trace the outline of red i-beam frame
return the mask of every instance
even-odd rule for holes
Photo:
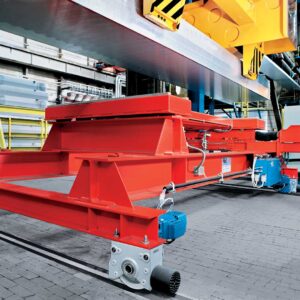
[[[238,148],[232,151],[208,153],[204,164],[205,174],[200,176],[194,174],[194,169],[203,158],[201,153],[194,153],[189,150],[187,143],[199,146],[198,136],[208,131],[225,136],[237,130],[252,132],[264,128],[264,121],[253,119],[229,120],[192,112],[190,101],[166,94],[162,95],[137,97],[124,99],[51,107],[46,110],[46,119],[52,123],[52,129],[41,152],[0,152],[0,208],[112,240],[150,249],[165,242],[158,237],[158,217],[166,211],[163,210],[141,207],[133,203],[138,200],[158,196],[164,186],[171,182],[177,184],[192,183],[191,188],[216,182],[215,176],[223,174],[229,179],[240,176],[250,168],[253,155],[257,152],[252,148]],[[77,175],[71,190],[68,194],[21,186],[16,181],[58,177],[68,175]],[[231,160],[230,168],[224,169],[223,162]],[[192,184],[205,178],[205,182]]]

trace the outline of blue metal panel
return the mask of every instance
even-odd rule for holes
[[[255,165],[255,170],[262,176],[266,176],[266,180],[264,184],[264,186],[270,187],[275,185],[281,183],[282,179],[281,170],[281,163],[279,158],[261,158],[263,159],[258,159]]]
[[[297,189],[298,181],[299,180],[291,178],[285,175],[282,176],[282,180],[283,188],[279,191],[282,193],[286,194],[297,193]]]

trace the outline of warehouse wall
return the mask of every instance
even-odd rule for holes
[[[62,79],[80,84],[85,84],[97,88],[97,87],[113,89],[114,85],[109,85],[96,80],[88,77],[87,73],[85,75],[85,77],[75,76],[73,74],[66,74],[49,70],[31,67],[27,65],[22,65],[13,61],[9,61],[2,58],[2,61],[0,58],[0,74],[8,75],[12,76],[23,77],[45,83],[47,86],[47,92],[49,96],[49,105],[55,104],[58,93],[59,81]],[[97,60],[95,59],[67,51],[42,43],[0,30],[0,44],[12,47],[12,49],[23,49],[29,53],[35,53],[43,55],[46,57],[53,58],[57,61],[61,60],[72,63],[74,67],[78,66],[80,67],[85,66],[81,70],[82,73],[92,71],[98,76],[102,74],[95,72],[93,66]]]
[[[89,58],[85,56],[75,53],[64,50],[60,50],[59,48],[55,47],[29,39],[25,39],[24,37],[0,30],[0,43],[8,45],[15,46],[19,48],[26,48],[27,50],[53,57],[58,58],[63,58],[71,62],[73,62],[79,65],[84,65],[88,66],[93,67],[97,59]]]
[[[0,74],[19,77],[23,77],[45,83],[47,86],[47,92],[49,96],[49,104],[55,103],[56,97],[57,99],[58,82],[58,78],[55,74],[41,70],[34,69],[22,67],[22,66],[3,61],[1,62],[0,63]]]
[[[63,78],[64,81],[69,81],[75,84],[81,85],[85,85],[87,84],[86,80],[81,80],[77,78],[74,78],[66,76],[62,77],[58,74],[41,70],[30,68],[24,68],[21,66],[15,65],[8,62],[0,62],[0,74],[18,77],[22,77],[34,80],[40,82],[45,83],[47,88],[46,90],[49,97],[48,101],[48,105],[52,105],[56,104],[56,100],[58,95],[59,85],[59,81]],[[94,84],[89,84],[88,83],[89,87],[93,87],[97,89],[102,87],[112,91],[113,87],[107,87],[106,85],[99,83],[98,85]]]
[[[45,83],[47,87],[47,92],[49,96],[49,105],[52,105],[56,103],[58,92],[58,87],[61,76],[52,72],[49,72],[42,70],[30,68],[4,61],[0,61],[0,74],[19,77],[23,77]],[[66,76],[63,76],[64,80],[68,80],[78,84],[87,84],[87,79],[80,80],[79,78],[75,78]],[[102,86],[100,82],[99,84],[89,84],[89,86],[97,88],[100,87],[106,87],[104,83]]]
[[[48,101],[50,105],[55,103],[57,97],[58,87],[58,77],[54,74],[40,70],[34,69],[28,69],[28,71],[26,75],[27,78],[31,79],[45,83],[47,87]]]
[[[23,70],[22,66],[18,66],[7,62],[1,61],[0,62],[0,74],[15,76],[19,77],[23,76]]]

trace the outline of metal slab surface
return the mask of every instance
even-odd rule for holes
[[[24,36],[68,50],[96,58],[163,80],[191,89],[201,88],[207,95],[219,100],[232,101],[239,101],[243,98],[248,98],[252,101],[269,99],[269,88],[256,81],[251,81],[241,76],[241,64],[239,59],[184,21],[179,31],[175,33],[163,30],[145,19],[141,14],[141,0],[116,0],[112,1],[98,0],[78,0],[74,1],[62,0],[16,0],[12,1],[0,0],[0,29]],[[263,76],[261,80],[267,84]]]

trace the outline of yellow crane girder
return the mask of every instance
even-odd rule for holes
[[[144,0],[144,14],[151,20],[165,28],[174,31],[178,29],[181,19],[182,18],[220,44],[225,48],[230,50],[234,48],[242,47],[243,61],[243,76],[255,80],[258,76],[263,57],[263,55],[296,50],[297,45],[297,4],[296,0],[205,0],[195,1],[192,3],[184,5],[186,1],[176,0]],[[181,17],[176,13],[176,20],[172,18],[172,14],[180,6],[184,6]],[[162,15],[166,10],[166,6],[171,13],[166,18]],[[179,5],[172,10],[172,4]],[[157,17],[160,21],[156,22]]]

